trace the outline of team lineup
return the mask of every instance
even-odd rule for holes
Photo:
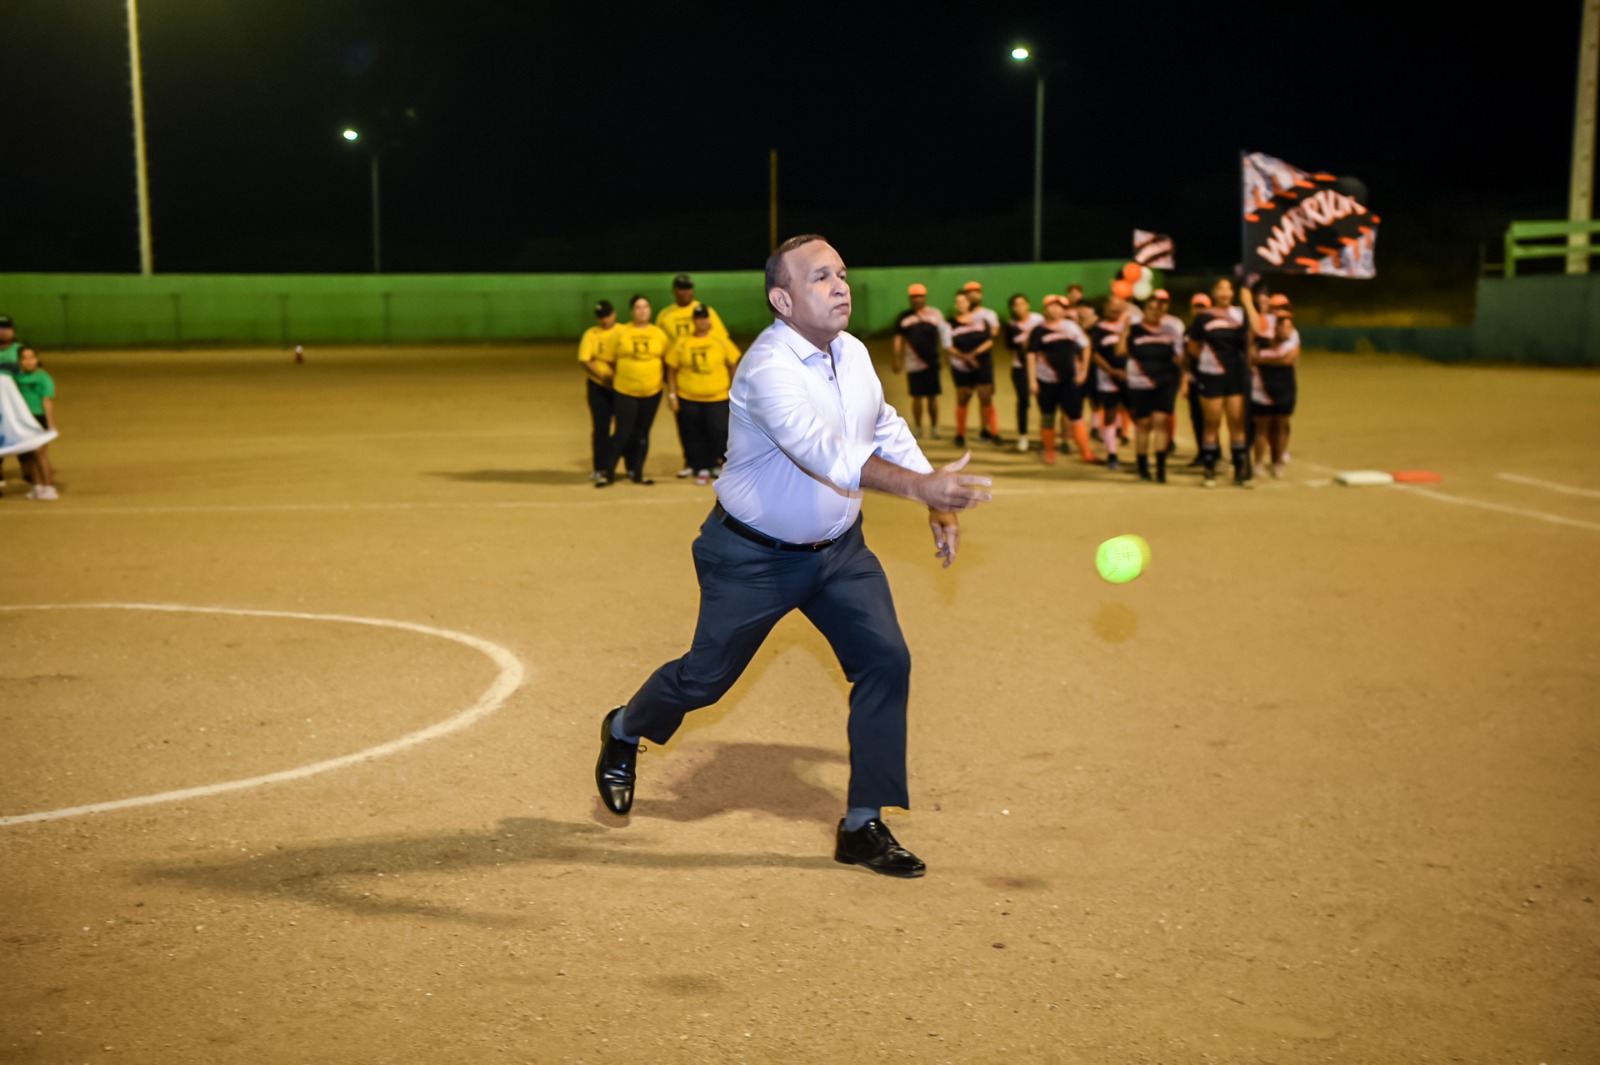
[[[954,447],[966,449],[974,398],[977,402],[977,440],[1004,447],[996,402],[995,359],[998,344],[1010,355],[1016,449],[1054,466],[1059,450],[1114,472],[1124,468],[1125,445],[1134,449],[1130,471],[1146,482],[1168,483],[1168,459],[1174,452],[1180,399],[1186,407],[1196,451],[1185,468],[1200,472],[1205,487],[1215,486],[1225,432],[1235,485],[1249,488],[1258,469],[1280,478],[1288,460],[1290,422],[1296,407],[1300,342],[1288,297],[1270,293],[1257,281],[1237,288],[1227,277],[1191,297],[1189,322],[1174,314],[1168,290],[1156,288],[1144,301],[1133,300],[1127,280],[1118,277],[1103,300],[1086,300],[1080,284],[1042,297],[1039,312],[1025,293],[1009,296],[1006,319],[984,304],[983,285],[973,280],[953,294],[949,314],[930,304],[927,286],[913,283],[892,332],[892,372],[905,375],[910,404],[905,416],[916,438],[943,439],[940,403],[946,362],[954,395]],[[628,304],[629,322],[619,325],[616,307],[603,299],[593,308],[598,322],[580,341],[578,358],[587,372],[592,429],[590,478],[598,488],[614,482],[619,461],[629,479],[645,485],[650,430],[664,394],[674,415],[684,459],[677,475],[705,486],[721,475],[727,445],[729,392],[741,355],[713,307],[695,301],[692,278],[679,274],[673,281],[674,302],[652,320],[649,298],[636,294]],[[1030,430],[1038,417],[1037,444]]]

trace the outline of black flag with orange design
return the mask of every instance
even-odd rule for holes
[[[1314,274],[1352,278],[1374,278],[1374,252],[1379,218],[1366,207],[1366,190],[1358,180],[1325,173],[1308,173],[1270,155],[1254,153],[1242,155],[1244,241],[1243,260],[1245,271]]]

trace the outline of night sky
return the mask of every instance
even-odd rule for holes
[[[1435,270],[1449,279],[1475,275],[1480,241],[1494,247],[1509,219],[1566,215],[1580,0],[1543,0],[1486,8],[1401,2],[1156,4],[980,3],[957,6],[767,3],[553,4],[494,0],[140,0],[156,270],[160,272],[358,272],[370,268],[368,158],[338,138],[345,124],[390,130],[382,164],[385,269],[408,272],[752,268],[766,255],[768,149],[780,151],[782,232],[824,231],[854,265],[1027,260],[1030,254],[1034,76],[1007,54],[1021,40],[1056,68],[1046,84],[1046,259],[1124,257],[1135,225],[1174,235],[1182,269],[1224,268],[1238,259],[1238,151],[1256,150],[1363,180],[1381,217],[1379,274]],[[8,160],[0,180],[0,271],[136,271],[139,266],[123,0],[6,0],[0,6]]]

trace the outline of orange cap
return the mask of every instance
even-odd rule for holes
[[[1271,308],[1285,308],[1290,306],[1290,300],[1288,296],[1284,294],[1275,294],[1269,297],[1268,303]]]
[[[1170,302],[1170,295],[1166,289],[1156,289],[1151,294],[1150,299]]]
[[[1211,298],[1205,293],[1195,293],[1191,299],[1191,306],[1207,307],[1211,306]]]
[[[907,292],[909,296],[926,296],[927,292],[926,285],[919,283],[914,283],[909,286]]]
[[[963,286],[962,291],[982,291],[983,288],[982,283],[974,280],[968,282]]]
[[[1057,303],[1065,305],[1068,302],[1064,296],[1057,294],[1048,294],[1043,297],[1042,304],[1047,306],[1053,303]]]

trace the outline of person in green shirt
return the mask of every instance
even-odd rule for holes
[[[54,406],[55,386],[52,376],[41,367],[38,355],[32,348],[24,346],[20,350],[15,383],[30,411],[44,429],[54,428]],[[25,498],[37,500],[57,500],[58,496],[46,443],[34,451],[19,456],[25,472],[35,485]]]

